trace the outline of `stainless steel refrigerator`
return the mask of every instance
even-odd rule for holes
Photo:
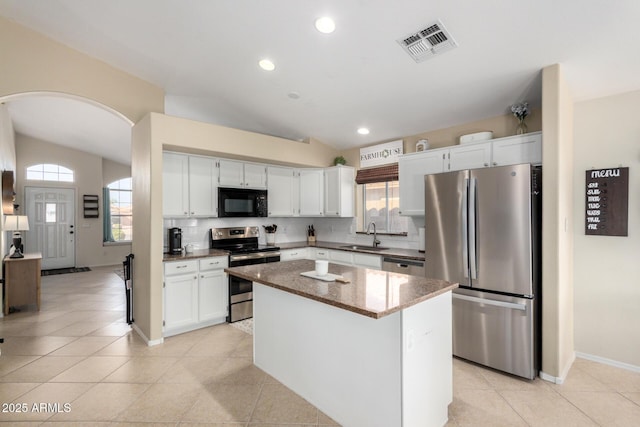
[[[540,357],[540,285],[541,263],[540,259],[541,227],[541,168],[525,164],[425,175],[425,270],[427,276],[457,282],[461,285],[453,294],[453,355],[532,380],[537,375]]]

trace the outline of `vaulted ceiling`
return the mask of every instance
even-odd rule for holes
[[[640,3],[636,0],[597,1],[517,0],[468,1],[380,0],[339,1],[281,0],[268,1],[238,0],[0,0],[0,14],[165,89],[167,114],[298,140],[313,137],[341,150],[508,113],[510,104],[526,100],[534,107],[541,104],[541,68],[560,62],[575,101],[640,89],[640,57],[637,53],[637,23],[640,18]],[[457,47],[434,55],[417,64],[397,42],[437,22]],[[52,135],[51,123],[26,114],[26,110],[37,111],[47,107],[19,100],[9,102],[10,113],[15,114],[20,132]],[[337,29],[329,35],[318,32],[313,23],[320,16],[332,16]],[[276,63],[274,71],[263,71],[257,62],[265,57]],[[355,130],[363,126],[371,129],[368,135],[358,135]],[[68,114],[78,114],[70,105]]]

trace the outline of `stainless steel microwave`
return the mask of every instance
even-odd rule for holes
[[[268,217],[267,198],[267,190],[229,188],[221,187],[218,190],[218,217]]]

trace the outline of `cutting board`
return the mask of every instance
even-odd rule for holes
[[[311,271],[299,273],[303,276],[315,279],[329,282],[336,281],[336,279],[343,279],[343,276],[339,275],[336,275],[329,273],[323,276],[320,276],[316,275],[315,270]]]

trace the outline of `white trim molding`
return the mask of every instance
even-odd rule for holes
[[[569,363],[567,365],[559,377],[554,376],[546,373],[541,370],[539,374],[540,378],[546,381],[554,383],[559,385],[564,383],[572,366],[574,362],[576,357],[576,353],[574,352]]]
[[[576,356],[580,358],[600,363],[622,369],[628,370],[633,372],[640,373],[640,366],[638,366],[601,357],[580,352],[576,352]]]
[[[149,347],[161,344],[164,342],[164,339],[162,338],[155,340],[149,340],[138,326],[134,323],[132,326],[132,329],[146,342]]]

